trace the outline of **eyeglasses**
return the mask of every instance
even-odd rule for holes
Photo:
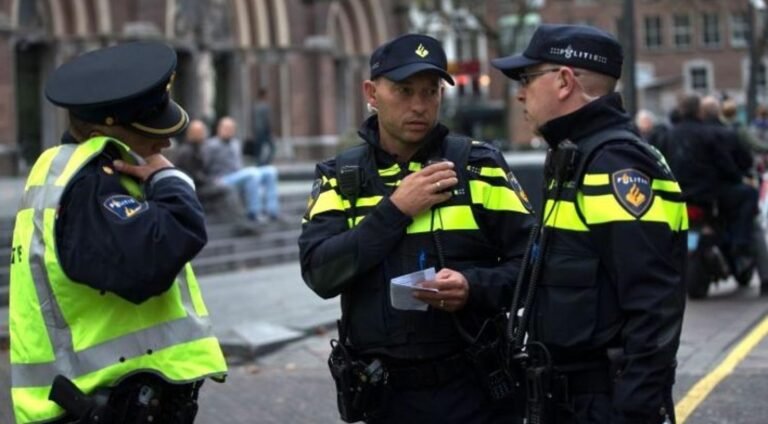
[[[547,73],[556,72],[560,71],[560,67],[556,68],[546,69],[543,70],[525,73],[518,74],[519,84],[521,87],[525,87],[529,85],[532,81],[538,77]]]

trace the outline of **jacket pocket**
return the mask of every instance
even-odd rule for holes
[[[597,284],[599,257],[578,256],[572,253],[553,251],[546,257],[536,297],[536,320],[535,324],[537,340],[560,347],[579,347],[588,345],[596,326],[599,290]]]

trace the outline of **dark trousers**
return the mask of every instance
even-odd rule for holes
[[[389,389],[383,401],[381,413],[374,419],[365,421],[370,424],[501,424],[516,424],[511,405],[499,406],[492,404],[486,395],[472,378],[460,378],[440,386],[421,389]]]
[[[720,208],[720,212],[727,219],[727,223],[734,253],[737,255],[744,255],[751,251],[754,221],[758,208],[758,191],[754,187],[744,184],[735,184],[720,191],[718,197],[718,201]]]

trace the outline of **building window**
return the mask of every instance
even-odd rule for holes
[[[706,67],[694,67],[690,69],[691,81],[691,86],[693,90],[700,91],[705,91],[708,89],[707,76],[708,73]]]
[[[719,18],[717,14],[713,13],[702,13],[703,41],[703,45],[711,47],[720,45],[720,41]]]
[[[644,18],[645,38],[645,46],[649,49],[657,49],[661,47],[663,43],[662,34],[662,22],[660,16],[647,16]]]
[[[680,48],[686,48],[691,46],[691,35],[692,31],[691,24],[691,20],[689,15],[673,15],[673,30],[675,47]]]
[[[731,15],[731,43],[733,47],[745,47],[747,43],[749,29],[748,26],[748,15],[745,13],[735,13]]]
[[[711,62],[700,60],[694,60],[684,64],[684,77],[685,89],[688,91],[692,91],[704,94],[711,93],[714,89],[714,69]]]

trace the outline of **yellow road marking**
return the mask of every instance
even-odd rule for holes
[[[768,316],[765,316],[761,323],[754,328],[747,336],[742,339],[739,343],[717,367],[694,385],[680,401],[676,405],[675,409],[678,424],[683,424],[685,421],[718,384],[725,378],[732,373],[735,368],[753,349],[768,333]]]

